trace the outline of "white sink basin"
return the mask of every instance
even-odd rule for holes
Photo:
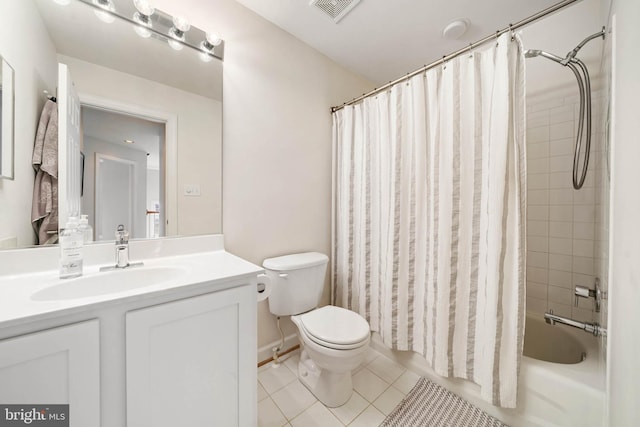
[[[57,282],[53,285],[42,289],[33,294],[31,298],[37,301],[66,300],[116,293],[158,284],[176,279],[185,274],[187,269],[179,267],[135,267],[125,269],[108,271]]]

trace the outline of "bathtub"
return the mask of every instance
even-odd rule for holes
[[[518,390],[518,403],[515,409],[498,408],[480,398],[479,387],[471,382],[459,379],[450,379],[441,377],[432,370],[420,354],[388,350],[377,333],[373,333],[372,346],[378,351],[410,369],[445,387],[493,416],[514,427],[545,427],[549,426],[566,427],[599,427],[603,425],[605,393],[604,369],[597,338],[583,331],[563,325],[548,326],[541,315],[527,316],[525,332],[525,354],[522,358]]]

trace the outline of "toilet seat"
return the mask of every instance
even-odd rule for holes
[[[340,307],[332,306],[325,306],[299,316],[301,331],[311,340],[321,346],[333,349],[344,350],[357,348],[367,344],[370,336],[370,331],[368,322],[360,315],[352,311]]]

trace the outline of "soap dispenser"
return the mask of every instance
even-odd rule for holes
[[[81,233],[83,237],[83,243],[85,244],[93,241],[93,229],[88,221],[88,215],[81,215],[81,216],[78,228]]]
[[[78,277],[82,275],[83,267],[83,238],[81,233],[78,228],[78,217],[70,217],[65,227],[60,233],[60,246],[61,250],[60,259],[60,278],[63,279]]]

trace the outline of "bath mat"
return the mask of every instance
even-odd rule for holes
[[[380,425],[380,427],[475,427],[508,427],[507,425],[442,387],[422,377],[413,388]]]

